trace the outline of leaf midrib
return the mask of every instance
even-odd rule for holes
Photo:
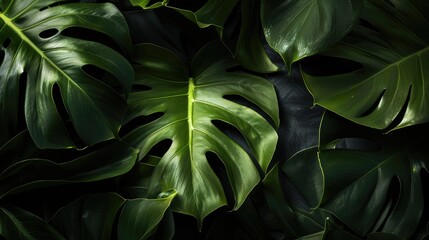
[[[16,26],[12,21],[14,20],[12,19],[11,19],[4,14],[0,12],[0,19],[2,19],[8,27],[14,31],[19,37],[35,51],[36,51],[39,56],[43,59],[44,59],[54,68],[59,72],[68,80],[72,83],[83,93],[88,97],[89,97],[85,91],[77,84],[60,68],[53,62],[51,60],[44,52],[29,39],[26,35],[22,33],[21,29]]]

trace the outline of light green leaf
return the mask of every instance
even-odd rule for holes
[[[362,18],[364,22],[353,30],[342,42],[322,54],[356,61],[362,64],[362,68],[352,72],[334,75],[330,74],[319,76],[304,73],[304,79],[307,86],[314,98],[314,102],[352,121],[373,128],[391,130],[426,122],[429,120],[429,102],[427,97],[429,72],[429,19],[428,14],[429,6],[425,0],[410,1],[406,0],[387,1],[379,0],[367,0],[365,6]]]
[[[220,180],[208,162],[206,155],[210,151],[220,158],[219,163],[225,167],[228,178],[225,183],[231,186],[235,203],[232,209],[237,209],[260,180],[258,168],[265,172],[273,155],[277,140],[276,131],[265,118],[250,108],[224,98],[231,95],[243,97],[257,106],[269,116],[278,127],[278,110],[276,94],[273,87],[267,80],[246,74],[226,72],[236,65],[228,52],[221,43],[216,42],[208,45],[194,57],[191,70],[186,67],[169,51],[154,45],[145,44],[136,46],[136,62],[140,64],[135,67],[137,78],[134,85],[136,89],[150,88],[150,90],[131,93],[129,100],[130,105],[125,122],[132,124],[132,120],[144,116],[150,116],[156,113],[163,115],[151,122],[138,126],[123,139],[141,149],[140,160],[159,142],[166,139],[172,140],[172,144],[155,168],[149,191],[151,197],[160,192],[174,188],[179,193],[172,204],[172,210],[195,216],[200,223],[206,215],[227,203],[223,187]],[[243,147],[223,133],[212,121],[220,121],[239,130],[246,140],[251,152],[247,153]]]
[[[63,36],[63,32],[70,28],[83,28],[104,34],[109,37],[124,51],[129,53],[131,43],[126,22],[119,11],[111,4],[94,4],[72,3],[60,0],[3,0],[0,4],[0,61],[0,115],[2,119],[0,126],[1,133],[9,133],[9,138],[15,135],[14,124],[17,120],[20,111],[24,111],[26,121],[29,131],[37,146],[41,148],[75,148],[76,144],[71,133],[75,131],[79,139],[87,146],[116,137],[126,108],[125,96],[129,91],[134,75],[131,66],[124,57],[104,44],[72,37]],[[105,71],[113,76],[113,80],[105,81],[100,77],[95,78],[84,71],[86,66],[94,66]],[[18,108],[19,98],[26,100],[24,110]],[[19,96],[19,90],[22,85],[26,87],[25,96]],[[65,107],[67,113],[59,114],[61,104]],[[124,96],[113,89],[118,87],[122,89]],[[67,125],[74,130],[66,128],[68,117],[72,121]]]
[[[119,217],[118,228],[118,240],[141,240],[148,239],[155,229],[158,224],[162,219],[166,210],[167,210],[177,193],[175,190],[171,190],[160,193],[156,199],[148,199],[144,198],[127,200]]]
[[[415,127],[406,131],[397,131],[386,135],[376,131],[352,123],[331,114],[325,114],[322,123],[320,133],[320,150],[319,154],[320,164],[325,177],[325,189],[320,207],[327,210],[336,216],[358,235],[362,237],[371,232],[378,231],[393,234],[408,240],[413,235],[421,220],[425,205],[424,200],[422,182],[422,173],[428,171],[427,161],[429,157],[427,149],[427,142],[423,137],[417,138],[424,128]],[[365,140],[365,144],[345,146],[341,144],[346,139]]]
[[[100,239],[98,240],[110,239],[116,216],[125,201],[122,197],[114,193],[106,193],[102,194],[97,194],[85,196],[78,199],[66,206],[61,208],[49,222],[64,235],[68,239],[95,240]]]
[[[262,0],[261,11],[261,17],[264,34],[269,45],[282,56],[282,57],[290,71],[292,63],[305,57],[313,55],[341,40],[351,29],[359,17],[361,11],[363,6],[363,0],[345,0],[341,1],[333,0],[303,0],[299,1],[291,0]]]
[[[8,206],[2,206],[0,209],[0,237],[4,237],[4,239],[23,240],[64,240],[66,239],[57,232],[57,231],[44,221],[35,215],[22,209],[16,207]]]

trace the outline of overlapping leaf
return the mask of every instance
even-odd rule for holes
[[[241,6],[241,26],[239,30],[239,35],[235,51],[235,55],[238,62],[243,66],[253,71],[266,73],[275,71],[279,68],[271,62],[264,48],[260,33],[260,16],[259,12],[260,0],[242,0],[240,5],[238,0],[210,0],[205,3],[195,11],[185,8],[175,6],[176,1],[159,1],[149,5],[149,1],[135,0],[132,3],[146,9],[152,9],[164,6],[173,9],[181,14],[186,18],[193,22],[201,28],[212,26],[216,29],[220,38],[223,38],[225,28],[230,28],[236,30],[234,24],[226,25],[227,21],[234,13],[234,7]],[[193,3],[187,5],[200,5],[200,3]]]
[[[6,206],[2,206],[0,209],[0,236],[5,239],[28,240],[40,239],[53,240],[65,240],[65,238],[60,234],[52,227],[44,221],[35,215],[29,212],[22,209],[16,207]]]
[[[173,190],[167,193],[164,193],[154,199],[139,198],[135,199],[126,199],[115,193],[108,193],[88,195],[80,198],[59,210],[51,220],[50,223],[55,227],[68,239],[99,239],[101,240],[114,238],[113,235],[117,233],[117,239],[135,240],[147,239],[153,234],[164,215],[174,197],[177,193]]]
[[[126,23],[119,11],[111,4],[94,4],[72,3],[62,0],[2,0],[0,4],[0,113],[2,120],[0,124],[1,137],[12,138],[16,133],[16,126],[20,112],[23,111],[29,131],[37,146],[41,148],[65,148],[76,147],[75,137],[79,138],[85,145],[91,145],[116,136],[126,108],[125,97],[113,89],[119,87],[126,96],[133,80],[133,71],[127,60],[115,51],[103,44],[74,37],[66,37],[63,32],[70,28],[82,28],[97,32],[111,38],[123,51],[129,51],[131,43]],[[95,78],[84,71],[87,66],[95,67],[109,73],[114,79],[106,82],[100,77]],[[68,113],[60,114],[62,104]],[[20,101],[24,103],[23,110]],[[25,90],[20,93],[20,88]]]
[[[211,43],[194,57],[191,70],[186,67],[169,51],[154,45],[144,44],[136,47],[136,61],[140,64],[135,67],[138,76],[133,88],[140,91],[131,94],[129,100],[130,107],[125,121],[131,126],[137,122],[133,121],[142,117],[155,118],[154,120],[137,127],[123,138],[141,149],[140,159],[144,157],[156,144],[163,140],[170,139],[172,144],[155,168],[148,194],[156,194],[173,188],[177,190],[177,196],[171,205],[173,210],[195,216],[200,223],[206,215],[227,203],[224,187],[209,163],[206,154],[210,152],[215,154],[226,169],[228,179],[224,182],[231,186],[235,203],[232,209],[237,209],[260,179],[258,168],[265,172],[274,152],[277,136],[275,130],[265,118],[250,108],[226,99],[225,96],[241,96],[256,105],[270,117],[276,126],[278,126],[278,112],[276,95],[273,86],[264,79],[246,74],[226,71],[236,65],[229,53],[220,43]],[[236,128],[245,138],[251,153],[247,153],[243,147],[220,131],[215,125],[216,121],[223,122]]]
[[[0,148],[1,167],[0,170],[0,199],[11,194],[42,187],[58,185],[75,182],[89,182],[101,180],[121,175],[132,169],[135,163],[138,151],[132,148],[127,144],[123,142],[117,142],[107,145],[105,148],[97,149],[89,153],[77,154],[79,156],[70,160],[64,159],[50,159],[39,157],[41,153],[33,144],[26,130],[8,142]],[[64,155],[60,158],[66,158]],[[19,145],[20,143],[25,145]]]
[[[352,72],[333,75],[326,75],[320,76],[304,74],[306,85],[314,97],[315,103],[333,111],[342,116],[360,124],[374,128],[391,130],[426,122],[429,120],[429,103],[427,95],[428,90],[429,68],[429,19],[428,14],[429,6],[425,0],[397,0],[393,1],[373,0],[367,0],[365,5],[361,24],[354,29],[342,42],[322,54],[352,60],[362,64],[362,68]]]
[[[425,188],[422,181],[422,174],[427,173],[428,169],[429,153],[426,146],[427,142],[422,136],[415,133],[421,133],[424,128],[415,128],[410,131],[400,131],[385,135],[330,115],[325,115],[321,128],[319,158],[324,177],[324,190],[320,206],[335,215],[359,236],[364,236],[369,233],[376,232],[382,232],[396,235],[403,238],[408,239],[413,236],[421,220],[425,206],[423,193]],[[345,139],[365,139],[364,144],[348,146],[339,145]],[[412,135],[421,137],[416,138]]]
[[[358,19],[363,6],[363,0],[349,0],[345,1],[327,0],[304,0],[300,1],[288,0],[262,0],[261,13],[261,17],[263,29],[268,44],[282,56],[289,70],[292,63],[305,57],[313,55],[341,40],[351,29]]]

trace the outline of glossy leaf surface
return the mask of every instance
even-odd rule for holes
[[[406,1],[402,0],[396,1],[368,0],[366,2],[361,24],[355,28],[342,42],[323,54],[355,61],[362,64],[361,68],[354,71],[335,75],[328,73],[320,76],[304,74],[306,85],[314,97],[316,103],[342,116],[360,124],[373,128],[391,130],[426,122],[429,120],[429,108],[427,95],[428,87],[427,81],[429,77],[429,36],[426,30],[429,28],[428,5],[425,0]]]
[[[5,0],[0,2],[0,53],[2,57],[0,64],[0,114],[2,118],[0,130],[12,137],[16,134],[14,125],[18,122],[19,111],[23,111],[29,131],[37,146],[41,148],[76,148],[75,137],[79,138],[86,146],[116,137],[126,106],[125,97],[113,89],[119,87],[126,96],[133,80],[133,71],[127,60],[114,50],[103,44],[74,37],[66,36],[65,32],[71,29],[86,29],[107,36],[124,51],[129,53],[131,43],[126,23],[119,11],[111,4],[86,4],[55,0]],[[92,76],[84,70],[88,66],[100,69],[113,76],[113,80],[105,81],[99,76]],[[24,101],[24,109],[20,109],[19,101]],[[20,94],[20,88],[25,89]],[[63,114],[61,108],[65,108]],[[73,136],[74,131],[77,136]]]
[[[337,217],[358,235],[363,236],[373,231],[378,231],[393,234],[406,239],[411,237],[420,223],[425,205],[423,192],[425,188],[422,181],[422,174],[428,171],[427,167],[429,156],[426,146],[428,142],[420,138],[411,137],[425,128],[415,128],[407,132],[400,131],[385,135],[376,131],[361,127],[338,117],[327,114],[322,121],[319,158],[325,181],[325,187],[320,207],[326,209]],[[343,145],[345,139],[365,142],[360,147]]]
[[[155,229],[158,224],[161,220],[172,201],[177,194],[176,190],[171,190],[160,193],[156,199],[148,199],[144,198],[127,200],[119,217],[118,228],[118,240],[137,240],[148,239]]]
[[[274,87],[264,79],[246,74],[226,71],[236,65],[227,51],[220,43],[211,43],[194,57],[191,70],[187,68],[168,50],[152,45],[139,45],[136,49],[136,60],[140,65],[136,65],[137,79],[133,87],[142,90],[129,95],[130,107],[125,121],[132,125],[131,120],[149,116],[158,116],[154,119],[134,129],[123,139],[141,148],[140,159],[144,156],[160,141],[169,139],[173,142],[156,167],[149,190],[151,195],[173,188],[179,193],[171,205],[173,210],[194,216],[201,222],[206,215],[227,203],[223,185],[208,160],[206,154],[211,151],[220,159],[219,163],[226,168],[227,178],[224,184],[230,185],[235,201],[233,209],[237,209],[260,179],[258,168],[265,172],[274,152],[277,136],[275,130],[268,121],[254,110],[225,98],[225,96],[240,96],[261,109],[278,127],[278,112]],[[252,153],[247,153],[243,147],[223,133],[216,125],[220,121],[240,131]]]
[[[327,0],[303,0],[299,1],[289,0],[262,0],[261,11],[261,17],[264,34],[268,44],[282,56],[289,70],[292,63],[305,57],[313,55],[341,40],[351,29],[359,17],[363,6],[363,0],[347,0],[343,1]]]

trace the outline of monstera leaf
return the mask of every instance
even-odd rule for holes
[[[140,160],[162,140],[172,140],[171,145],[155,168],[149,188],[149,197],[172,188],[177,190],[177,195],[172,204],[172,210],[195,216],[200,223],[205,216],[216,209],[227,204],[227,200],[224,187],[231,190],[235,201],[233,209],[237,209],[243,202],[248,194],[260,180],[259,171],[265,172],[272,157],[276,146],[277,134],[269,122],[269,117],[278,127],[278,110],[276,94],[272,85],[264,79],[246,74],[226,71],[236,65],[229,53],[220,42],[213,42],[201,50],[193,59],[191,69],[183,65],[170,51],[151,44],[138,45],[135,50],[136,62],[140,64],[135,67],[137,78],[134,85],[135,92],[130,94],[129,101],[130,106],[125,120],[128,126],[133,126],[132,130],[123,139],[141,149]],[[247,146],[242,146],[222,132],[219,125],[226,125],[238,130],[246,140]],[[227,179],[217,176],[211,165],[218,161],[218,169],[226,168]],[[216,156],[210,165],[206,155],[211,153]],[[247,99],[239,104],[227,98],[238,98]],[[264,112],[269,116],[267,120],[255,111]],[[243,104],[255,105],[254,109]],[[245,152],[248,147],[250,152]]]
[[[422,218],[425,206],[423,193],[426,188],[422,183],[423,175],[428,173],[428,165],[429,153],[427,149],[427,141],[423,135],[417,135],[425,130],[419,126],[405,131],[396,131],[386,135],[374,130],[363,127],[327,113],[322,121],[320,136],[319,159],[324,178],[324,190],[319,207],[327,210],[337,217],[358,235],[363,236],[369,233],[378,232],[393,234],[405,239],[410,239],[414,234]],[[360,141],[362,144],[342,144],[348,141]],[[414,136],[421,136],[419,139]],[[323,184],[315,182],[314,184]]]
[[[358,19],[362,9],[364,0],[348,0],[344,1],[326,0],[305,0],[301,1],[287,0],[262,0],[261,11],[261,17],[263,29],[268,44],[282,56],[289,70],[292,63],[305,57],[313,55],[341,40],[351,29]]]
[[[111,48],[97,42],[71,37],[73,31],[87,29],[112,39],[123,51],[128,51],[131,43],[126,23],[119,11],[111,4],[83,4],[60,0],[2,0],[0,4],[0,112],[1,119],[0,132],[10,138],[16,134],[16,124],[21,113],[24,112],[29,132],[39,148],[69,148],[76,147],[76,141],[83,142],[84,145],[91,145],[116,136],[126,108],[124,96],[128,93],[133,79],[133,71],[127,60]],[[93,68],[112,76],[106,79],[88,70]]]
[[[353,30],[342,42],[323,54],[355,61],[363,65],[356,71],[334,75],[317,75],[308,73],[304,73],[304,79],[308,88],[314,97],[315,103],[357,123],[374,128],[391,130],[429,121],[429,105],[427,99],[429,68],[429,36],[426,31],[429,27],[429,6],[425,0],[416,0],[412,1],[404,0],[389,1],[379,0],[367,0],[362,18],[362,23]]]

